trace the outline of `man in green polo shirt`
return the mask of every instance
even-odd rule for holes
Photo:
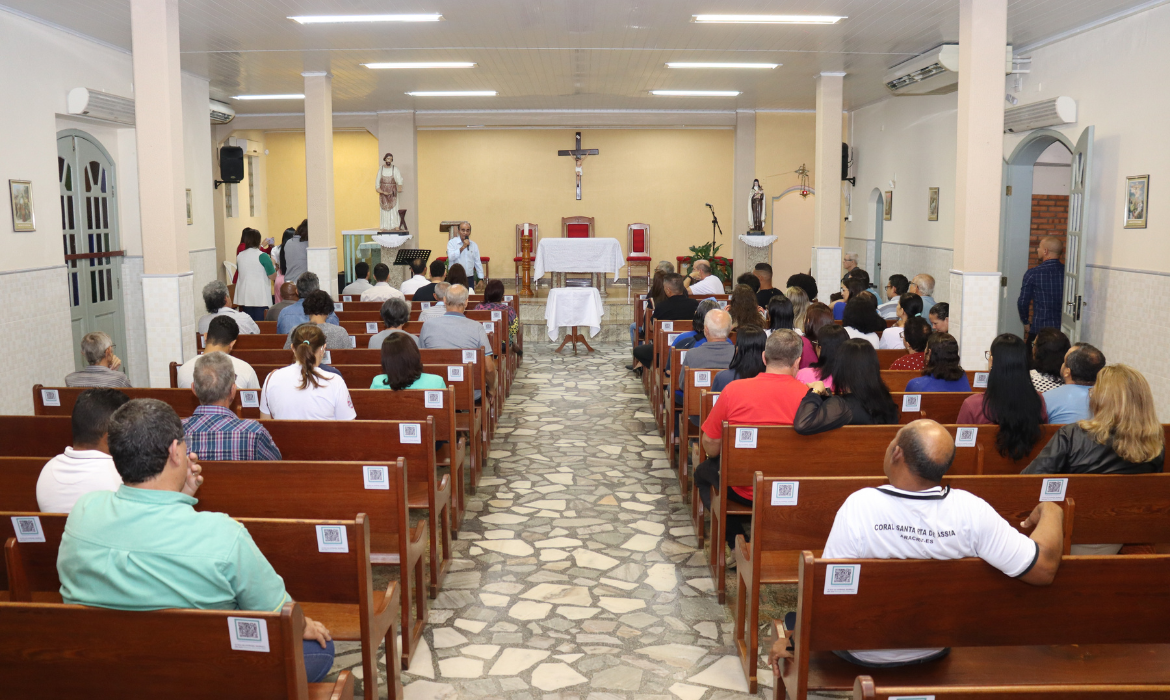
[[[68,516],[57,563],[64,603],[127,610],[151,610],[179,608],[275,611],[291,600],[280,577],[258,549],[243,525],[224,514],[194,511],[194,494],[203,481],[195,454],[187,453],[182,422],[169,404],[153,399],[137,399],[124,404],[109,420],[108,448],[124,484],[115,492],[97,491],[82,495]],[[309,683],[322,681],[332,666],[334,649],[328,629],[305,616],[304,656]]]

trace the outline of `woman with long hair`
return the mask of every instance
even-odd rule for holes
[[[868,278],[848,276],[842,281],[841,288],[841,298],[833,303],[833,307],[834,320],[843,320],[847,302],[868,289]]]
[[[468,281],[468,277],[464,268],[461,264],[457,263],[450,266],[447,271],[444,282],[445,280],[450,285],[458,284],[470,288]]]
[[[291,239],[296,236],[295,229],[290,227],[285,229],[283,233],[281,243],[273,247],[269,255],[277,265],[277,271],[274,280],[274,304],[278,304],[284,301],[296,301],[295,295],[289,299],[284,299],[281,293],[281,288],[285,282],[285,272],[287,265],[284,253],[284,246]]]
[[[749,286],[741,284],[735,287],[731,295],[726,309],[732,320],[732,327],[751,326],[763,327],[765,321],[760,314],[756,296]]]
[[[1016,461],[1028,455],[1041,435],[1040,425],[1048,420],[1043,397],[1033,388],[1028,369],[1028,350],[1026,342],[1015,334],[1005,333],[997,337],[992,343],[988,354],[989,370],[987,389],[983,394],[974,394],[963,402],[957,420],[958,424],[997,424],[999,428],[996,441],[997,452]]]
[[[808,367],[798,371],[796,379],[801,382],[807,384],[822,382],[829,391],[834,390],[834,377],[837,367],[841,361],[840,350],[849,339],[848,333],[843,327],[830,323],[819,330],[816,337],[818,359]]]
[[[933,392],[970,392],[971,388],[966,373],[960,363],[959,347],[956,339],[948,333],[932,333],[928,338],[924,355],[924,366],[922,370],[922,376],[913,378],[907,383],[906,392],[912,393]]]
[[[767,309],[768,323],[768,332],[780,329],[794,329],[795,319],[793,304],[786,295],[780,294],[776,294],[769,300]]]
[[[803,333],[805,318],[810,302],[805,291],[798,287],[793,286],[787,288],[784,293],[793,305],[793,329],[799,334]]]
[[[1043,328],[1037,333],[1033,342],[1031,370],[1030,374],[1031,380],[1037,391],[1044,392],[1062,385],[1061,372],[1065,356],[1072,345],[1068,338],[1061,330],[1054,328]]]
[[[868,292],[861,292],[849,299],[846,303],[842,323],[851,338],[861,338],[871,343],[876,350],[880,344],[880,334],[886,330],[886,323],[877,312],[876,298]]]
[[[713,379],[711,392],[720,392],[733,380],[754,378],[765,370],[763,355],[768,336],[762,328],[754,326],[745,326],[736,331],[736,348],[728,369],[718,372]]]
[[[896,309],[897,321],[895,325],[885,329],[881,334],[879,349],[904,349],[903,336],[906,324],[909,318],[919,317],[922,309],[922,299],[917,294],[906,294],[900,295]]]
[[[806,312],[803,327],[803,347],[800,365],[801,369],[807,368],[818,361],[819,356],[815,348],[818,342],[818,332],[824,327],[834,325],[831,309],[826,305],[819,302],[815,302],[810,304]]]
[[[301,222],[296,229],[293,236],[289,236],[286,230],[281,248],[280,259],[285,281],[295,284],[300,275],[307,271],[308,229],[307,219]]]
[[[406,334],[391,334],[384,339],[381,346],[381,364],[384,374],[376,375],[371,384],[370,389],[387,389],[395,391],[410,389],[446,389],[446,384],[442,377],[423,372],[423,365],[417,344]]]
[[[291,334],[294,363],[269,373],[264,382],[259,402],[262,419],[326,420],[353,420],[356,416],[346,384],[341,375],[322,369],[326,348],[326,335],[316,324],[301,324]]]
[[[256,321],[263,321],[267,310],[272,304],[272,280],[275,276],[276,270],[269,254],[261,249],[261,233],[255,228],[245,228],[242,235],[244,250],[237,255],[237,282],[234,296],[241,312],[246,314]]]
[[[815,434],[846,425],[867,425],[894,424],[898,422],[899,412],[882,378],[876,350],[863,339],[848,339],[838,351],[838,361],[834,363],[831,394],[827,385],[815,383],[800,404],[794,422],[795,432],[802,434]]]

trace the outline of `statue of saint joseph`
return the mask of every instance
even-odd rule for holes
[[[399,169],[393,165],[393,157],[392,153],[386,153],[376,179],[375,188],[379,195],[380,213],[380,230],[387,231],[400,230],[402,226],[398,211],[398,195],[403,189],[403,178]]]

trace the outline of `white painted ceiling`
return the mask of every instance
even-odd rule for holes
[[[212,96],[221,99],[248,93],[302,93],[301,71],[329,70],[333,75],[335,112],[364,112],[401,109],[647,110],[814,109],[814,76],[822,71],[845,71],[845,106],[854,108],[886,96],[881,77],[889,67],[940,44],[958,41],[958,0],[399,0],[179,0],[183,69],[210,79]],[[1008,40],[1017,47],[1029,45],[1148,3],[1134,0],[1009,0]],[[129,50],[131,44],[129,0],[0,0],[15,10]],[[833,14],[849,17],[836,25],[712,25],[691,23],[692,13]],[[445,19],[438,23],[301,25],[285,18],[290,15],[327,14],[418,13],[441,12]],[[475,61],[479,66],[468,69],[372,71],[359,64],[374,61],[457,61]],[[674,70],[664,67],[666,61],[782,62],[776,70]],[[738,98],[651,97],[650,89],[733,89],[743,91]],[[240,114],[301,112],[300,102],[230,102]],[[495,98],[414,98],[403,93],[412,90],[478,90],[497,89]]]

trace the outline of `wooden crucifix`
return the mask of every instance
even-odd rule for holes
[[[599,149],[582,149],[581,144],[581,132],[575,132],[575,141],[576,147],[572,150],[558,150],[558,156],[571,156],[575,158],[576,188],[576,199],[581,201],[582,197],[581,183],[583,158],[588,155],[599,155]]]

